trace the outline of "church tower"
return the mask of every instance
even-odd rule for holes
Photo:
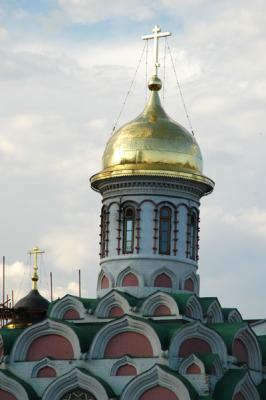
[[[143,111],[137,118],[123,126],[114,133],[106,145],[102,160],[103,170],[91,178],[91,187],[101,193],[103,200],[101,215],[100,247],[101,267],[97,288],[99,297],[114,288],[128,292],[138,297],[144,297],[159,289],[169,292],[187,291],[199,294],[198,255],[199,243],[199,212],[200,198],[213,190],[214,182],[203,175],[203,165],[201,152],[194,135],[169,117],[161,105],[159,94],[162,84],[158,74],[158,46],[159,38],[169,35],[169,32],[161,33],[159,28],[155,26],[153,35],[143,36],[145,40],[154,39],[154,70],[148,84],[150,94],[149,99]]]

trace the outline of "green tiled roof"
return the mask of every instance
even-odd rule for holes
[[[266,379],[264,379],[257,387],[258,391],[260,395],[260,398],[263,399],[261,400],[266,399]]]
[[[71,295],[67,295],[65,296],[50,303],[50,304],[47,311],[47,315],[49,316],[52,310],[55,305],[56,304],[61,301],[67,296],[67,297],[71,297],[82,303],[85,309],[90,309],[95,310],[100,300],[101,299],[93,298],[84,298]]]
[[[235,388],[239,381],[241,381],[247,372],[245,369],[232,369],[234,370],[229,370],[216,384],[213,396],[215,400],[219,400],[232,399],[234,394]]]
[[[205,367],[206,372],[207,374],[211,374],[212,373],[212,369],[213,365],[216,360],[220,360],[219,356],[217,354],[209,353],[194,353],[203,363]]]
[[[222,308],[222,311],[224,318],[225,316],[225,320],[228,320],[228,317],[231,312],[236,311],[240,314],[237,308]]]
[[[219,304],[219,302],[217,297],[201,297],[203,298],[198,297],[199,302],[201,305],[204,316],[207,312],[209,307],[213,302],[218,301]]]
[[[172,338],[175,334],[178,331],[182,329],[189,323],[183,320],[161,320],[141,319],[142,321],[147,323],[154,329],[158,336],[161,343],[162,349],[165,350],[169,349],[169,346]]]
[[[14,343],[17,338],[25,329],[26,328],[22,328],[18,329],[18,328],[13,329],[9,329],[4,327],[0,329],[0,335],[1,335],[3,340],[4,354],[6,355],[10,353],[12,349]]]
[[[183,314],[185,314],[187,303],[190,298],[195,295],[192,293],[176,293],[174,294],[169,294],[169,296],[170,296],[175,300],[179,307],[180,312]]]
[[[207,324],[206,326],[209,328],[214,330],[221,336],[225,343],[227,347],[229,353],[231,354],[232,350],[232,343],[234,338],[236,334],[239,330],[240,329],[248,325],[244,323],[217,323],[215,324]]]
[[[266,364],[266,335],[261,335],[263,336],[257,336],[257,339],[259,343],[261,349],[263,365],[265,366]]]
[[[18,382],[25,390],[30,400],[37,400],[41,399],[39,397],[31,386],[26,382],[12,373],[10,371],[1,369],[1,372],[8,377]]]

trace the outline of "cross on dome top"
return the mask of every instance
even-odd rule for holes
[[[159,26],[155,25],[152,31],[153,33],[154,34],[142,36],[142,39],[145,40],[154,39],[154,76],[156,76],[157,78],[158,68],[160,65],[158,57],[159,43],[159,38],[169,36],[171,35],[171,32],[161,32],[161,28]]]
[[[40,248],[36,246],[31,251],[30,249],[29,254],[34,256],[33,274],[32,277],[32,288],[33,290],[37,290],[37,283],[39,279],[38,272],[38,255],[44,253],[44,251],[40,249]]]

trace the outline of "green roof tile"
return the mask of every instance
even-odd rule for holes
[[[234,394],[235,388],[239,381],[241,381],[247,372],[247,370],[243,369],[233,369],[225,373],[225,374],[216,384],[213,396],[215,400],[219,400],[232,399]]]

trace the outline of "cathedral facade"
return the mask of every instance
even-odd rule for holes
[[[68,295],[50,303],[41,297],[37,289],[37,265],[33,277],[33,290],[15,306],[14,319],[0,330],[1,361],[0,366],[0,400],[220,400],[266,400],[266,321],[244,321],[237,308],[223,308],[217,297],[201,297],[198,267],[200,198],[213,192],[214,182],[203,174],[202,154],[194,135],[168,116],[161,105],[159,93],[162,84],[158,76],[158,39],[165,35],[155,26],[153,38],[155,45],[155,63],[154,72],[148,84],[150,96],[143,111],[137,118],[118,129],[109,140],[103,154],[103,170],[91,177],[91,185],[102,197],[100,229],[100,270],[97,286],[97,297],[92,299]]]

